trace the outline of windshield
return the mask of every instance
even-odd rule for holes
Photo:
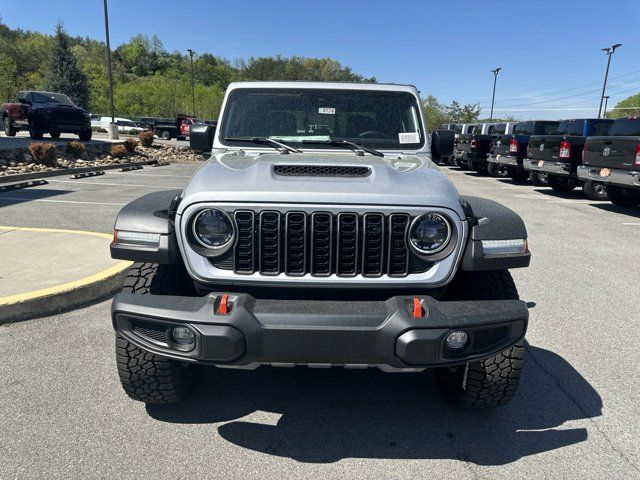
[[[73,106],[75,106],[73,102],[66,96],[62,94],[54,93],[41,93],[33,92],[31,95],[32,103],[52,103]]]
[[[402,150],[409,149],[415,150],[423,146],[425,137],[421,123],[419,105],[415,96],[407,92],[324,89],[248,89],[242,88],[231,91],[223,117],[220,141],[225,144],[224,138],[252,138],[261,137],[275,139],[291,144],[301,144],[305,140],[346,140],[376,149]],[[332,148],[328,145],[314,144],[312,148]],[[244,145],[234,141],[233,146]],[[253,145],[248,141],[245,146]]]

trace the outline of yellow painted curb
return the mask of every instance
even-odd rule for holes
[[[120,275],[132,265],[132,261],[121,261],[116,264],[95,274],[80,279],[50,287],[10,296],[0,297],[0,324],[7,320],[26,318],[68,309],[95,300],[113,292],[118,286]],[[0,231],[21,231],[76,234],[98,237],[111,240],[112,236],[105,233],[77,230],[44,228],[0,226]]]

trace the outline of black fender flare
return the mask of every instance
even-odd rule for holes
[[[470,196],[460,196],[461,202],[469,223],[469,234],[460,268],[467,271],[490,270],[502,270],[506,269],[528,267],[530,263],[531,254],[528,250],[523,253],[488,257],[483,254],[482,240],[499,240],[528,239],[526,227],[523,220],[517,213],[505,206],[492,200]]]
[[[176,189],[149,193],[136,199],[123,207],[117,215],[114,228],[114,241],[111,245],[111,255],[113,259],[118,259],[161,264],[180,264],[182,261],[176,239],[174,223],[175,210],[180,200],[181,190]],[[159,234],[159,244],[155,247],[143,247],[118,243],[116,234],[121,231]]]

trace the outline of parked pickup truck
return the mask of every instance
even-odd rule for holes
[[[599,181],[605,184],[609,200],[617,206],[626,207],[640,206],[640,117],[629,117],[616,119],[608,131],[608,136],[594,136],[587,139],[583,152],[582,165],[577,168],[578,177],[583,181]]]
[[[61,133],[74,133],[79,135],[80,140],[87,141],[91,139],[92,134],[90,120],[90,114],[74,104],[68,96],[58,93],[35,91],[22,91],[17,94],[15,102],[2,104],[2,116],[5,134],[14,137],[19,130],[28,130],[32,139],[42,139],[44,133],[48,133],[53,138],[59,138]]]
[[[461,152],[461,160],[467,167],[480,173],[487,173],[488,169],[487,157],[491,153],[495,139],[505,134],[511,134],[516,123],[509,122],[505,123],[492,123],[482,124],[475,127],[470,135],[461,135],[456,148]]]
[[[456,124],[454,128],[454,155],[451,160],[452,160],[451,164],[464,168],[466,167],[459,157],[456,153],[461,136],[470,135],[473,131],[479,124]]]
[[[189,128],[199,122],[194,116],[179,115],[175,118],[166,118],[142,117],[138,123],[139,126],[143,128],[153,130],[158,137],[168,141],[173,138],[177,138],[179,140],[183,140],[189,136]]]
[[[573,119],[562,121],[553,135],[535,135],[530,138],[526,157],[523,161],[524,170],[534,173],[546,173],[549,186],[555,191],[561,193],[568,193],[582,183],[584,194],[588,199],[597,200],[606,200],[606,191],[603,183],[591,181],[581,182],[577,175],[577,168],[581,163],[581,154],[587,138],[591,136],[601,136],[606,134],[613,121],[606,119]]]
[[[525,181],[529,176],[529,172],[525,171],[523,165],[523,160],[526,156],[529,140],[532,135],[547,135],[556,131],[560,121],[525,121],[517,124],[514,129],[513,135],[506,135],[501,138],[496,140],[493,146],[493,152],[488,156],[487,161],[491,164],[500,165],[507,169],[507,175],[516,181]]]

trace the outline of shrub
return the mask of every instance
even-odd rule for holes
[[[55,144],[47,142],[33,142],[28,147],[29,151],[35,162],[44,165],[53,167],[57,166],[57,162],[56,158],[57,154]]]
[[[123,158],[128,154],[127,150],[125,146],[121,144],[116,144],[111,147],[111,156],[114,158],[119,159]]]
[[[141,131],[138,135],[141,145],[145,147],[149,147],[153,144],[154,136],[153,132],[149,130]]]
[[[85,146],[81,143],[78,141],[70,141],[67,145],[66,149],[66,153],[77,159],[81,157],[85,150]]]
[[[129,153],[135,152],[136,148],[138,144],[138,141],[133,138],[127,138],[124,142],[123,144],[128,152],[131,152]]]

